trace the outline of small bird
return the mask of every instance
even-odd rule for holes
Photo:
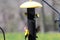
[[[28,27],[24,27],[25,35],[25,40],[26,40],[26,39],[29,35],[33,36],[32,33],[31,35],[28,29]],[[36,33],[38,33],[40,31],[40,27],[39,25],[36,29]],[[38,38],[38,36],[35,37]]]
[[[40,26],[37,26],[36,31],[37,34],[40,30]]]
[[[38,18],[39,18],[39,14],[35,14],[35,17]]]
[[[29,31],[27,27],[24,27],[25,33],[25,40],[26,40],[26,39],[29,35]]]

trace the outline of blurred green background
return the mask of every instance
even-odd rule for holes
[[[39,33],[37,34],[38,38],[35,39],[39,40],[60,40],[60,33]],[[24,37],[24,33],[6,33],[6,40],[25,40]],[[0,40],[3,40],[3,37],[1,33],[0,36]]]

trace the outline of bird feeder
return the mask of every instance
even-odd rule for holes
[[[26,2],[21,5],[20,4],[20,8],[39,8],[43,6],[39,3],[35,1],[28,1]]]
[[[43,6],[41,4],[35,1],[29,0],[31,1],[28,1],[20,5],[20,8],[27,8],[27,16],[28,22],[27,20],[28,24],[28,27],[30,35],[28,36],[28,40],[36,40],[36,28],[35,21],[36,23],[35,18],[35,8],[41,8]]]

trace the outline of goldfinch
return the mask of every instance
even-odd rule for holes
[[[24,28],[25,32],[25,40],[26,40],[26,39],[29,35],[29,31],[27,27]]]

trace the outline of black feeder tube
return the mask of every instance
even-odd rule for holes
[[[36,31],[35,22],[35,18],[34,20],[35,16],[35,8],[27,8],[27,15],[28,25],[28,29],[30,33],[28,37],[28,40],[36,40]]]

